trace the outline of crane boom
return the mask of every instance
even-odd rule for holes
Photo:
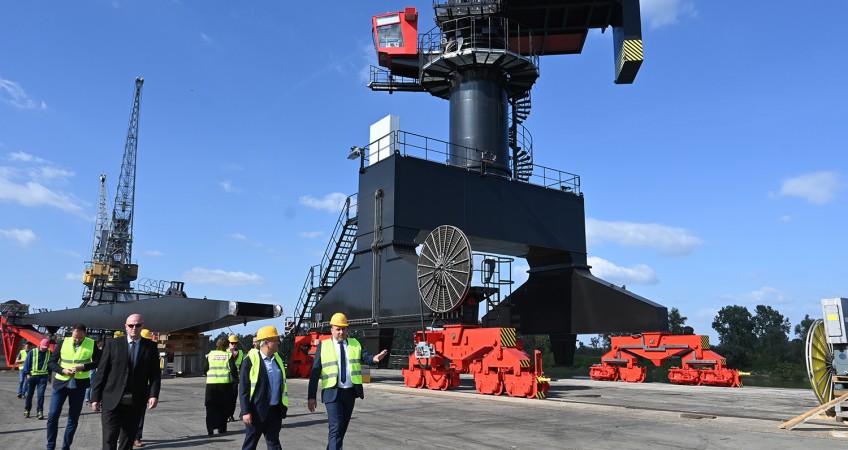
[[[133,224],[137,145],[140,107],[143,79],[139,77],[135,81],[135,89],[131,114],[127,134],[121,169],[111,220],[111,225],[106,252],[109,263],[109,274],[106,286],[118,290],[131,290],[130,282],[137,278],[138,269],[137,265],[132,263],[132,232]]]
[[[85,299],[90,299],[90,292],[94,289],[94,285],[103,281],[108,272],[108,259],[106,255],[106,250],[108,239],[109,226],[107,209],[108,205],[106,181],[106,175],[101,172],[100,177],[100,188],[97,213],[95,223],[95,228],[92,243],[91,258],[86,267],[82,281],[86,287],[86,291],[83,297]]]

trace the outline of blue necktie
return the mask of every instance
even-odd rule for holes
[[[340,379],[340,383],[346,383],[346,368],[347,370],[346,355],[344,343],[345,342],[341,342],[340,344],[340,373],[339,375]]]

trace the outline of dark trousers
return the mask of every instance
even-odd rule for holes
[[[354,389],[338,389],[336,400],[325,404],[328,416],[329,428],[329,432],[327,450],[341,450],[343,447],[343,440],[349,424],[355,404],[356,394]]]
[[[270,406],[264,422],[260,421],[257,414],[251,414],[253,424],[245,427],[245,438],[243,443],[242,450],[256,450],[260,436],[264,435],[268,450],[282,450],[279,438],[282,422],[282,405]],[[247,414],[247,411],[242,412]]]
[[[104,410],[101,412],[102,434],[102,450],[117,450],[115,449],[130,450],[133,448],[133,442],[135,438],[139,422],[144,406],[140,407],[136,407],[132,405],[118,405],[114,410]]]
[[[58,431],[58,422],[66,399],[68,400],[69,406],[67,423],[64,434],[62,449],[70,449],[77,426],[84,399],[85,388],[72,388],[64,387],[60,389],[54,389],[51,400],[51,404],[47,422],[47,450],[55,450]]]
[[[24,371],[19,369],[19,380],[18,393],[19,395],[23,395],[26,393],[27,389],[28,378],[26,378]]]
[[[48,379],[48,375],[38,375],[36,376],[31,376],[28,380],[28,387],[26,392],[25,403],[24,407],[25,411],[30,411],[32,408],[32,398],[37,389],[37,412],[43,412],[44,398]]]
[[[232,406],[227,417],[234,417],[234,413],[236,408],[236,404],[238,401],[239,396],[238,398],[239,382],[235,382],[231,384],[233,401]]]

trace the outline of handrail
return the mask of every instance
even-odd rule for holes
[[[393,142],[393,153],[408,157],[413,157],[446,165],[451,165],[464,168],[470,171],[474,171],[483,175],[487,175],[487,165],[478,162],[488,160],[487,153],[473,148],[401,130],[397,130],[389,133],[361,149],[362,167],[371,166],[369,149],[373,146],[379,147],[388,140]],[[517,179],[514,174],[508,178],[521,182],[525,182],[547,188],[560,190],[581,196],[581,190],[580,176],[572,173],[534,164],[533,171],[528,180]],[[463,157],[461,154],[477,155],[477,159]],[[459,160],[460,164],[451,164],[450,159]],[[456,155],[451,153],[451,148],[459,150]],[[466,164],[469,161],[475,164]]]

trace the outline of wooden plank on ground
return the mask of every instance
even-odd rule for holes
[[[786,429],[790,430],[799,424],[808,420],[813,416],[848,399],[848,393],[847,393],[836,398],[809,411],[779,425],[779,429]]]

